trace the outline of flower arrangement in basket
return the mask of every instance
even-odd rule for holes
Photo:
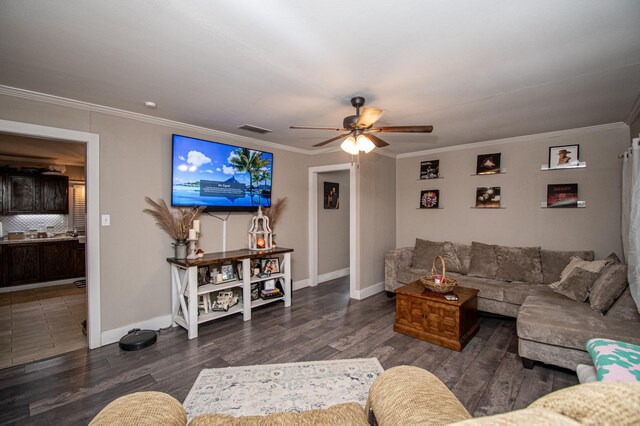
[[[446,268],[444,259],[442,256],[438,256],[433,260],[432,270],[432,274],[424,277],[420,278],[421,283],[429,290],[441,293],[446,293],[452,291],[455,287],[459,285],[459,281],[454,278],[446,276]],[[442,268],[442,272],[440,275],[437,270],[436,263],[439,258]]]

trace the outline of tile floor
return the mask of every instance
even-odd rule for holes
[[[86,288],[76,288],[74,284],[69,284],[0,294],[0,368],[8,367],[46,358],[88,346],[86,337],[82,332],[82,323],[86,318]]]

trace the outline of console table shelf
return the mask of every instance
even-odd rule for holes
[[[235,314],[242,313],[244,321],[250,320],[252,308],[283,300],[285,307],[291,307],[291,254],[294,249],[284,248],[275,248],[270,250],[256,251],[245,249],[206,254],[201,258],[193,260],[180,260],[173,258],[168,258],[171,268],[172,294],[172,316],[174,325],[179,325],[187,329],[189,340],[198,336],[198,324]],[[199,314],[198,307],[198,296],[206,295],[210,293],[235,287],[242,287],[242,301],[225,311],[215,311]],[[198,267],[226,264],[231,262],[242,262],[243,279],[216,284],[205,284],[198,287]],[[279,298],[251,300],[251,284],[277,278],[283,278],[284,282],[283,287],[284,295]],[[279,256],[282,255],[281,273],[274,274],[268,277],[251,277],[251,259]]]

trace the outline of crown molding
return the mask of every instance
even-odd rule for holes
[[[626,124],[630,126],[640,115],[640,93],[639,93],[625,121]]]
[[[242,143],[247,143],[273,149],[283,150],[306,155],[310,154],[309,150],[289,146],[276,143],[220,131],[208,128],[134,112],[124,110],[47,94],[12,87],[8,86],[0,85],[0,95],[5,95],[73,108],[91,112],[95,112],[134,120],[151,124],[159,125],[187,131],[191,131],[226,139]]]
[[[615,129],[628,128],[628,125],[622,122],[605,124],[579,128],[550,132],[493,140],[450,146],[419,151],[408,153],[398,154],[396,158],[409,158],[445,152],[464,150],[482,147],[522,142],[529,142],[566,136],[583,134],[603,131]]]

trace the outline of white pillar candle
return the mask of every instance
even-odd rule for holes
[[[199,233],[200,231],[200,220],[194,220],[193,223],[193,229],[197,232]]]
[[[189,240],[196,240],[197,238],[196,230],[194,229],[190,229],[189,232]]]

